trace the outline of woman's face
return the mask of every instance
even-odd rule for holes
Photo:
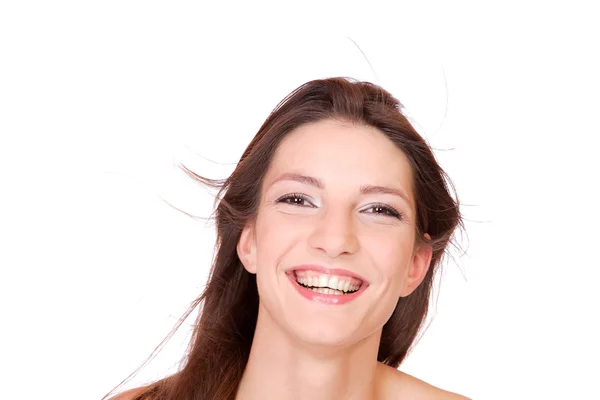
[[[261,309],[281,328],[298,340],[315,344],[342,345],[354,343],[379,332],[391,315],[400,297],[409,295],[423,279],[431,259],[431,247],[415,248],[415,207],[411,185],[411,167],[403,152],[376,128],[326,120],[304,125],[288,135],[278,147],[263,183],[257,221],[243,230],[238,246],[238,254],[248,272],[256,273]]]

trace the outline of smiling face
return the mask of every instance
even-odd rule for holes
[[[391,315],[400,297],[409,295],[423,279],[431,259],[431,247],[415,248],[415,204],[411,188],[412,170],[407,158],[395,144],[376,128],[330,120],[303,125],[288,135],[278,147],[262,185],[260,204],[256,221],[244,228],[236,250],[246,270],[256,274],[261,311],[294,339],[314,344],[331,345],[347,345],[378,334]]]

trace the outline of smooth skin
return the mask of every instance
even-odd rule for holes
[[[377,361],[377,354],[383,326],[390,317],[399,298],[410,295],[422,281],[430,265],[432,250],[430,246],[415,247],[415,204],[411,187],[412,171],[407,158],[382,132],[372,127],[333,120],[326,120],[300,126],[286,137],[278,147],[263,183],[257,220],[243,229],[237,248],[239,258],[248,272],[256,275],[260,301],[257,326],[248,363],[235,400],[268,400],[272,399],[311,400],[468,399],[463,396],[443,390]],[[286,270],[299,264],[317,264],[329,268],[342,268],[366,278],[370,285],[358,298],[344,305],[324,305],[302,297],[287,277]],[[400,195],[378,192],[360,193],[365,184],[395,189]],[[126,392],[113,400],[129,400],[141,389],[134,389],[129,396]]]
[[[260,299],[257,327],[248,364],[239,388],[237,399],[362,400],[409,398],[465,398],[444,391],[376,361],[383,324],[390,318],[399,298],[410,295],[422,281],[430,264],[432,253],[431,246],[415,247],[415,205],[411,187],[412,171],[407,158],[383,133],[372,127],[331,120],[302,125],[285,138],[278,148],[263,183],[261,201],[256,222],[244,228],[238,246],[238,254],[245,268],[256,276]],[[299,295],[285,274],[287,269],[299,264],[317,264],[330,268],[342,268],[365,277],[370,285],[360,297],[342,306],[325,305],[310,301]],[[395,189],[403,195],[376,193],[360,194],[364,184]],[[377,205],[383,205],[401,213],[400,217]],[[302,175],[316,179],[282,179]],[[292,193],[293,199],[281,199]]]

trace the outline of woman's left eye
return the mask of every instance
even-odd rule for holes
[[[375,212],[373,213],[377,214],[380,214],[387,215],[400,219],[402,219],[403,214],[390,207],[383,204],[375,204],[368,209],[373,210],[381,210],[385,211],[383,213]]]
[[[403,219],[403,214],[388,206],[384,204],[378,203],[373,205],[366,210],[380,210],[383,212],[366,212],[373,214],[390,216],[399,219]],[[278,199],[276,202],[281,203],[286,203],[288,204],[302,206],[301,202],[309,202],[309,200],[306,196],[296,193],[286,195]]]

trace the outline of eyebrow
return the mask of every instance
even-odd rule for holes
[[[364,195],[367,194],[387,194],[399,196],[412,207],[412,204],[406,192],[401,189],[374,185],[362,185],[360,188],[360,193]],[[287,172],[289,173],[284,173],[272,181],[271,185],[284,180],[288,180],[295,181],[313,186],[323,190],[325,186],[322,181],[317,178],[297,173]]]

